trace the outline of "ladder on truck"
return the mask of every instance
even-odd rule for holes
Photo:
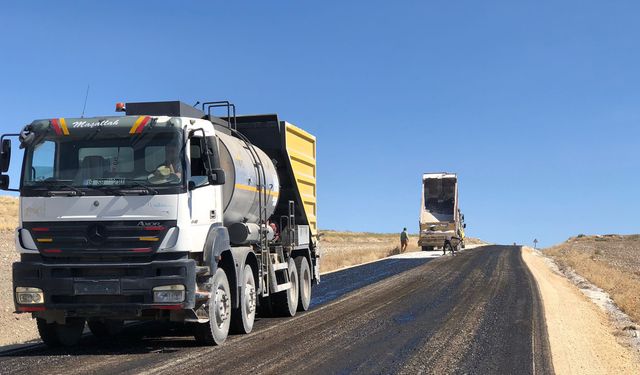
[[[246,136],[237,130],[236,111],[235,105],[227,101],[220,101],[216,102],[207,102],[202,104],[203,112],[206,106],[209,117],[211,117],[211,109],[219,107],[225,107],[227,111],[227,120],[229,130],[246,144],[245,145],[251,156],[257,177],[256,188],[258,191],[258,200],[260,216],[259,218],[260,232],[260,244],[259,248],[261,260],[260,277],[262,281],[261,296],[266,297],[271,293],[275,293],[287,290],[291,288],[291,284],[288,269],[288,263],[284,256],[284,247],[281,245],[270,248],[267,236],[268,232],[267,223],[268,219],[266,206],[268,195],[264,166],[254,146]],[[289,201],[289,208],[288,223],[292,224],[295,222],[293,209],[294,201]],[[292,231],[291,224],[286,228]],[[293,238],[292,234],[287,238]],[[289,249],[293,248],[289,245]]]

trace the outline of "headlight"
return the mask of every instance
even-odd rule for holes
[[[44,303],[44,295],[42,290],[38,288],[30,287],[16,287],[15,294],[16,292],[16,300],[18,304],[40,304]]]
[[[153,288],[153,297],[154,303],[174,303],[183,302],[185,298],[185,289],[184,285],[169,285],[165,286],[159,286]]]

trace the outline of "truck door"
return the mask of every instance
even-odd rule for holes
[[[212,223],[221,221],[222,215],[220,208],[220,187],[211,185],[210,186],[206,172],[203,149],[203,137],[193,136],[189,141],[190,178],[189,179],[189,204],[191,211],[191,224],[193,236],[191,237],[192,249],[202,249],[209,229]]]

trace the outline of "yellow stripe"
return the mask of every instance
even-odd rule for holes
[[[66,124],[66,120],[64,118],[60,118],[60,123],[62,130],[62,131],[64,135],[69,135],[69,132]]]
[[[139,237],[140,242],[141,241],[145,241],[154,242],[159,240],[159,238],[157,237]]]
[[[50,243],[54,240],[51,238],[40,238],[36,240],[39,242],[44,243]]]
[[[134,134],[142,121],[143,121],[144,117],[145,116],[139,116],[130,130],[129,134]]]
[[[253,192],[258,192],[258,189],[255,187],[247,185],[239,184],[235,184],[235,188],[243,190],[245,190]],[[279,196],[279,192],[275,191],[268,191],[267,194],[268,195],[276,197]]]

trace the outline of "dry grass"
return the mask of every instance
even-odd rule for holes
[[[640,267],[640,235],[621,236],[617,235],[595,236],[581,236],[570,238],[567,242],[548,248],[544,252],[555,259],[562,266],[569,266],[592,283],[606,291],[621,310],[630,316],[635,322],[640,322]]]
[[[17,227],[18,223],[18,199],[13,197],[5,196],[0,196],[0,230],[9,230],[13,231]]]
[[[399,234],[387,234],[360,232],[342,232],[327,230],[321,232],[320,246],[322,250],[321,267],[321,272],[327,272],[353,265],[365,263],[400,253],[400,247]],[[409,236],[409,241],[407,251],[414,251],[418,250],[417,241],[417,236]]]
[[[386,233],[352,232],[347,231],[343,232],[329,230],[325,230],[321,232],[320,246],[322,250],[322,257],[320,262],[321,268],[321,272],[329,272],[337,269],[381,259],[389,256],[401,253],[400,246],[399,233]],[[417,245],[418,235],[410,235],[406,252],[419,251],[420,247]],[[464,241],[468,244],[485,244],[480,239],[468,238]]]

